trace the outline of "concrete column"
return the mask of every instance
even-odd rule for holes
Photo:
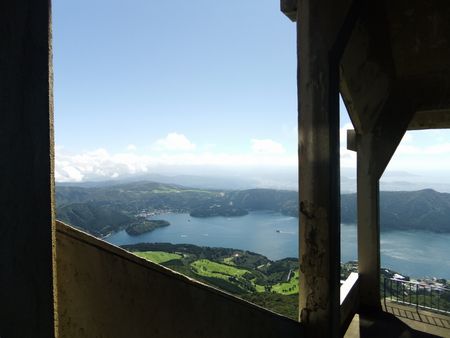
[[[300,319],[305,329],[305,337],[339,337],[340,257],[340,199],[339,176],[339,113],[337,60],[330,60],[330,50],[336,34],[324,9],[330,10],[330,1],[307,0],[299,1],[297,26],[299,67],[299,140],[300,218],[300,293],[299,297],[300,311]]]
[[[0,239],[0,337],[9,338],[38,337],[55,337],[53,284],[52,271],[53,260],[52,239],[54,234],[52,228],[54,222],[53,209],[53,132],[51,71],[50,60],[51,53],[49,0],[13,0],[15,1],[0,1],[0,145],[2,156],[0,163],[0,212],[1,216]]]
[[[361,311],[377,311],[381,309],[380,294],[380,233],[379,210],[379,180],[394,153],[406,130],[415,110],[411,105],[411,100],[402,88],[395,88],[372,125],[366,125],[366,132],[358,132],[356,139],[357,161],[357,193],[358,227],[358,255],[360,279],[360,303]]]
[[[373,138],[372,134],[366,134],[357,136],[357,216],[358,232],[358,257],[360,280],[360,306],[362,311],[381,310],[380,295],[380,237],[379,214],[379,179],[370,165],[374,163],[373,144]]]

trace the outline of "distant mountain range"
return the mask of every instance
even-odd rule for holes
[[[426,189],[417,191],[384,191],[380,192],[380,222],[381,230],[425,230],[435,232],[446,233],[450,232],[450,194],[437,192],[431,189]],[[341,222],[356,223],[356,194],[345,194],[341,196]]]
[[[98,184],[94,186],[79,186],[57,185],[56,190],[57,214],[58,219],[85,230],[97,236],[101,236],[136,225],[150,215],[168,211],[177,212],[188,212],[194,217],[225,216],[230,217],[244,215],[249,211],[260,210],[272,210],[291,216],[298,217],[298,195],[297,191],[266,189],[229,190],[219,190],[190,188],[179,185],[144,181],[118,184]],[[450,232],[450,194],[437,192],[430,189],[415,191],[380,192],[381,230],[426,230],[436,232]],[[341,218],[343,223],[356,223],[356,194],[343,194],[341,198]]]
[[[89,187],[104,187],[141,181],[159,182],[165,184],[172,184],[200,189],[219,190],[217,189],[235,190],[258,189],[264,188],[280,190],[298,190],[298,171],[294,168],[279,170],[262,170],[259,168],[254,170],[226,171],[218,171],[211,167],[209,171],[197,174],[160,174],[154,173],[148,174],[123,176],[114,179],[99,181],[71,182],[58,182],[58,186]],[[384,191],[415,191],[430,188],[442,192],[446,192],[450,193],[450,179],[446,173],[437,171],[435,172],[423,173],[419,175],[403,171],[393,171],[391,170],[384,173],[380,181],[380,188]],[[341,168],[341,179],[340,181],[342,193],[352,193],[356,192],[356,170],[351,168]]]

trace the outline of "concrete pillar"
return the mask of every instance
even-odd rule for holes
[[[379,179],[370,165],[374,163],[373,144],[373,138],[372,134],[366,134],[364,135],[357,135],[357,194],[358,254],[358,258],[360,278],[360,304],[361,310],[381,310],[380,295],[380,237],[379,214]]]
[[[411,100],[401,88],[392,91],[390,98],[383,106],[373,124],[366,126],[367,131],[357,133],[356,138],[357,162],[357,186],[358,242],[358,255],[360,279],[360,305],[361,311],[377,311],[381,309],[380,294],[380,233],[379,210],[379,180],[394,153],[406,130],[415,110],[411,105]]]
[[[340,198],[339,175],[339,116],[337,60],[330,59],[330,50],[336,34],[334,29],[330,29],[330,17],[322,10],[330,11],[330,1],[306,0],[299,1],[297,26],[299,67],[299,141],[300,217],[300,293],[299,297],[300,311],[300,319],[305,329],[305,337],[339,337],[340,257]]]
[[[51,54],[49,0],[15,0],[0,2],[0,115],[0,145],[2,156],[0,163],[0,212],[1,216],[0,241],[0,337],[9,338],[38,337],[55,337],[53,281],[52,273],[53,257],[53,184],[52,178],[53,164],[52,95],[50,58]]]

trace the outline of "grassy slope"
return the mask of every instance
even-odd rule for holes
[[[224,278],[228,279],[228,277],[232,276],[238,278],[242,277],[245,273],[249,272],[247,270],[241,269],[231,266],[214,262],[206,259],[203,259],[192,262],[191,266],[196,273],[203,276],[208,277]]]
[[[278,283],[272,286],[271,292],[265,292],[264,286],[256,284],[254,279],[251,280],[256,292],[244,293],[240,295],[240,297],[276,312],[280,313],[297,321],[298,315],[298,280],[299,272],[295,271],[289,282]],[[229,277],[232,276],[238,280],[243,280],[246,273],[249,273],[249,271],[232,266],[203,259],[192,262],[191,266],[196,274],[203,277],[212,278],[229,282]]]
[[[132,252],[135,254],[140,257],[159,264],[173,260],[181,259],[182,257],[181,255],[177,254],[158,251],[148,251],[146,252]]]
[[[299,290],[299,272],[297,271],[296,270],[293,276],[292,275],[289,282],[279,283],[276,284],[272,286],[271,290],[277,293],[287,295],[298,294]]]
[[[251,272],[245,269],[238,268],[230,265],[222,264],[205,259],[201,259],[193,262],[191,266],[194,272],[195,273],[201,276],[206,277],[222,279],[231,282],[230,277],[234,278],[235,283],[241,283],[245,285],[246,283],[250,282],[253,287],[254,287],[256,292],[264,292],[265,290],[264,286],[259,285],[255,282],[256,278]],[[245,275],[250,276],[245,279]]]
[[[298,286],[298,272],[292,273],[289,283],[285,281],[289,270],[298,271],[298,266],[292,264],[289,259],[269,263],[265,257],[249,252],[219,248],[204,248],[186,245],[158,244],[133,246],[137,251],[131,251],[139,256],[163,265],[178,272],[257,304],[294,319],[298,318]]]

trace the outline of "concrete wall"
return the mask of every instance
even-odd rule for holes
[[[52,176],[52,152],[53,146],[51,80],[49,61],[51,46],[49,36],[49,0],[6,0],[0,2],[0,144],[1,152],[0,175],[0,337],[5,338],[50,337],[54,336],[52,272],[52,225],[53,221],[52,202],[53,181]]]
[[[107,338],[140,337],[209,337],[243,337],[247,338],[282,337],[301,337],[301,329],[299,323],[275,314],[212,288],[199,283],[165,268],[137,257],[127,252],[62,224],[58,223],[56,235],[57,241],[58,313],[60,337],[80,338],[85,337]]]

